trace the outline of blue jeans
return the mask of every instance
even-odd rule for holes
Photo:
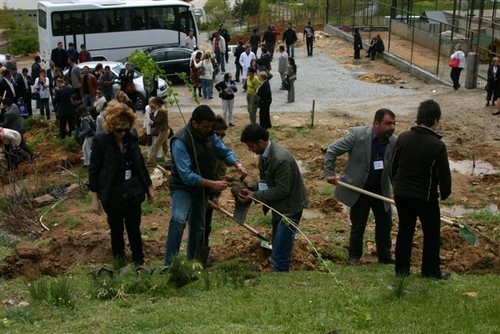
[[[216,51],[215,54],[217,63],[218,63],[222,72],[225,72],[225,66],[224,57],[224,53],[220,52],[221,51]]]
[[[166,244],[165,265],[170,265],[175,257],[179,252],[184,229],[189,223],[189,231],[187,247],[187,259],[192,259],[196,257],[197,251],[202,244],[203,238],[203,225],[205,213],[208,203],[208,196],[196,195],[184,190],[171,190],[172,206],[172,213],[169,225]]]
[[[272,253],[271,257],[272,269],[275,272],[287,272],[289,271],[291,251],[295,240],[296,229],[280,216],[273,214],[272,223],[273,227],[272,240]],[[298,225],[302,216],[302,209],[300,212],[287,217],[297,225]]]
[[[201,79],[202,88],[203,96],[204,98],[208,98],[212,97],[213,92],[212,91],[212,80],[210,79]]]

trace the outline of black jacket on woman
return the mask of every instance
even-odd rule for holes
[[[259,98],[259,121],[260,125],[266,129],[272,128],[271,122],[270,115],[270,106],[272,102],[272,95],[269,80],[265,80],[259,87],[256,94]]]
[[[94,192],[97,192],[99,199],[105,207],[112,197],[121,196],[118,190],[125,183],[123,174],[127,168],[123,159],[123,154],[121,153],[113,133],[107,134],[103,133],[96,136],[93,141],[91,157],[89,169],[89,189]],[[143,189],[143,196],[147,193],[149,187],[152,183],[148,172],[139,146],[137,137],[130,132],[125,135],[124,140],[125,146],[127,150],[131,150],[133,164],[132,177],[137,177]]]

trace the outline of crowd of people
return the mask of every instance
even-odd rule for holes
[[[124,228],[127,232],[133,261],[136,268],[144,266],[144,254],[141,237],[141,203],[154,195],[148,168],[156,164],[158,158],[170,156],[169,188],[172,204],[164,261],[166,269],[179,254],[184,230],[188,225],[187,258],[200,260],[204,265],[209,265],[209,236],[211,228],[212,210],[219,207],[218,197],[230,185],[224,178],[225,166],[233,166],[243,180],[249,173],[239,160],[236,153],[223,143],[226,130],[233,125],[234,95],[240,92],[238,83],[246,96],[249,124],[242,131],[240,140],[252,152],[258,155],[259,180],[236,193],[235,201],[243,204],[255,202],[263,205],[272,214],[272,251],[270,259],[273,271],[290,271],[290,259],[296,232],[308,202],[306,188],[293,153],[270,138],[272,93],[269,81],[273,79],[272,66],[276,42],[281,32],[271,24],[261,39],[256,29],[247,41],[239,41],[234,53],[236,68],[235,78],[227,71],[229,34],[222,24],[211,38],[211,50],[197,51],[197,42],[191,31],[185,39],[185,46],[193,49],[190,78],[199,96],[208,100],[213,99],[214,87],[220,99],[221,114],[217,116],[210,106],[202,104],[195,108],[189,121],[177,133],[172,133],[168,120],[168,108],[160,97],[151,97],[145,110],[143,126],[148,152],[146,160],[139,146],[132,92],[126,93],[134,75],[128,65],[120,72],[121,90],[114,96],[109,67],[97,67],[94,74],[85,66],[81,72],[77,62],[91,59],[83,44],[79,53],[71,43],[68,50],[63,50],[61,42],[52,52],[49,67],[45,68],[37,55],[31,70],[25,69],[18,76],[11,60],[0,79],[2,117],[0,121],[0,149],[7,152],[18,147],[31,153],[22,136],[24,130],[18,104],[20,98],[37,93],[37,105],[42,116],[51,119],[50,102],[52,98],[61,139],[74,135],[82,146],[84,166],[88,167],[92,209],[97,214],[106,213],[111,232],[112,255],[117,269],[126,265]],[[376,111],[372,125],[351,128],[348,135],[332,143],[326,151],[323,176],[326,182],[335,186],[335,196],[350,208],[351,229],[349,238],[348,263],[356,266],[361,264],[364,234],[370,209],[375,217],[375,233],[378,261],[383,264],[395,264],[396,275],[410,275],[411,251],[416,218],[421,219],[424,235],[424,254],[422,264],[422,277],[448,278],[448,273],[440,271],[439,254],[440,213],[438,200],[445,200],[451,193],[451,178],[445,146],[436,130],[441,117],[440,107],[433,99],[420,103],[417,115],[417,125],[399,136],[395,137],[396,116],[389,108]],[[297,35],[291,23],[284,32],[277,59],[282,89],[288,90],[287,103],[295,100],[294,84],[298,74],[294,51]],[[386,202],[342,186],[342,182],[358,187],[369,193],[390,197],[393,188],[400,221],[394,257],[391,244],[392,208]],[[309,22],[303,33],[308,58],[313,56],[314,29]],[[384,50],[382,39],[376,35],[367,54],[372,59]],[[350,155],[341,176],[336,177],[336,159],[346,153]],[[359,31],[355,31],[354,46],[356,60],[362,47]],[[497,98],[496,88],[488,94],[488,102]],[[219,71],[224,75],[220,82],[215,80]],[[492,78],[498,73],[494,67]]]

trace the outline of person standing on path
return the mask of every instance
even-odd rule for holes
[[[239,194],[239,200],[244,203],[251,202],[253,198],[260,201],[273,208],[272,215],[272,246],[271,263],[273,272],[288,272],[290,268],[290,257],[295,238],[296,228],[302,217],[303,209],[307,207],[308,201],[306,190],[296,161],[292,154],[284,147],[269,139],[269,132],[261,126],[256,124],[250,124],[242,132],[240,141],[246,144],[250,151],[259,155],[259,170],[260,180],[255,187],[256,191],[245,190]],[[280,214],[284,215],[287,219],[283,218]],[[289,221],[293,222],[293,226]]]
[[[172,137],[170,144],[172,157],[172,171],[169,181],[169,188],[172,199],[172,207],[166,244],[165,265],[169,266],[179,252],[184,228],[189,224],[189,231],[187,249],[187,258],[192,259],[200,257],[200,252],[203,242],[203,235],[204,219],[211,191],[221,192],[229,186],[228,182],[221,180],[216,180],[214,175],[216,159],[222,159],[227,166],[233,165],[240,176],[246,176],[247,172],[234,153],[223,143],[219,137],[212,132],[212,126],[215,120],[215,114],[208,105],[200,105],[194,109],[189,123]]]
[[[240,55],[240,59],[239,61],[242,68],[242,75],[241,75],[244,86],[246,81],[248,69],[250,68],[252,60],[256,59],[256,57],[255,53],[250,50],[250,45],[246,45],[245,52]],[[243,86],[243,91],[247,91],[246,90]]]
[[[162,148],[163,155],[166,163],[168,148],[169,150],[168,143],[169,130],[168,115],[168,110],[164,102],[161,97],[157,96],[149,99],[150,112],[149,116],[151,123],[151,133],[153,137],[153,141],[151,149],[146,163],[149,165],[155,164],[160,148]]]
[[[263,36],[262,42],[264,43],[266,49],[271,52],[271,61],[273,55],[274,49],[276,42],[276,36],[273,30],[273,26],[270,25],[266,31]]]
[[[354,59],[361,59],[360,54],[361,49],[362,51],[363,46],[361,37],[359,32],[359,28],[355,28],[354,31],[354,40],[353,44],[354,48]]]
[[[255,68],[251,67],[248,70],[248,75],[246,81],[247,90],[246,92],[247,110],[249,114],[250,121],[251,125],[256,123],[256,115],[258,106],[255,100],[255,96],[258,88],[260,84],[260,80],[255,73],[256,72]]]
[[[286,76],[288,79],[289,83],[289,87],[287,97],[287,103],[293,103],[295,99],[295,95],[294,84],[296,80],[297,76],[297,67],[294,58],[289,57],[288,60],[287,72]]]
[[[272,127],[271,123],[270,114],[270,106],[272,102],[272,95],[271,88],[269,82],[268,75],[265,71],[261,71],[258,75],[260,81],[260,85],[257,90],[256,96],[258,96],[259,118],[259,123],[263,128],[268,129]]]
[[[218,31],[216,31],[214,37],[212,41],[212,52],[215,56],[216,61],[219,65],[222,73],[225,73],[225,54],[227,46],[224,37],[222,37]]]
[[[203,97],[206,99],[213,99],[212,83],[214,68],[212,64],[212,53],[208,50],[204,52],[200,61],[196,63],[196,57],[195,60],[195,66],[198,70],[200,76],[202,87]]]
[[[236,47],[234,51],[235,61],[235,68],[236,66],[235,75],[235,82],[240,82],[240,76],[242,76],[242,66],[240,63],[240,56],[245,52],[245,48],[242,41],[238,41],[237,47]]]
[[[278,71],[280,75],[280,82],[284,81],[287,70],[288,60],[289,57],[287,52],[285,52],[285,47],[282,45],[279,46],[279,50],[278,67]],[[280,89],[285,89],[281,85]]]
[[[233,121],[233,114],[235,93],[237,92],[237,88],[235,83],[232,79],[231,73],[224,73],[224,80],[215,85],[216,90],[219,92],[219,96],[221,100],[222,115],[224,122],[229,122],[229,126],[234,126]]]
[[[345,153],[349,153],[349,158],[339,180],[349,184],[386,197],[391,196],[389,173],[388,169],[391,155],[396,139],[394,133],[396,121],[394,113],[388,109],[379,109],[375,114],[372,126],[360,126],[351,128],[348,135],[330,144],[326,153],[323,176],[329,184],[337,185],[337,177],[335,171],[335,163],[338,157]],[[341,202],[350,207],[351,230],[349,244],[349,265],[359,265],[363,252],[363,239],[370,208],[375,216],[375,238],[379,263],[394,263],[391,253],[391,240],[392,216],[391,205],[382,201],[340,186],[336,186],[335,195]]]
[[[258,29],[254,28],[256,29],[253,29],[253,32],[249,39],[249,44],[251,48],[251,52],[256,56],[257,55],[257,51],[261,41],[260,35],[258,33]]]
[[[303,39],[306,43],[307,53],[308,58],[313,56],[313,45],[315,37],[314,34],[314,29],[311,24],[311,22],[308,22],[306,27],[304,28],[303,35]]]
[[[294,49],[296,41],[298,40],[297,35],[295,31],[291,22],[288,25],[288,27],[283,34],[283,41],[286,45],[286,51],[289,56],[293,58],[294,58]]]
[[[452,79],[453,85],[454,90],[458,90],[460,87],[459,78],[460,80],[460,75],[462,71],[465,66],[465,55],[463,51],[462,50],[462,45],[458,43],[455,47],[455,52],[450,56],[450,60],[457,59],[459,60],[458,66],[456,67],[451,68],[450,77]]]
[[[417,216],[420,220],[424,237],[421,271],[421,276],[439,279],[449,278],[450,272],[440,272],[440,217],[439,198],[443,201],[447,199],[451,193],[452,181],[446,146],[441,140],[441,136],[435,132],[441,117],[440,105],[433,100],[426,100],[419,105],[417,117],[417,125],[400,135],[395,143],[390,172],[394,185],[394,197],[399,218],[399,226],[395,252],[396,258],[395,269],[397,276],[408,276],[410,272],[412,248]]]

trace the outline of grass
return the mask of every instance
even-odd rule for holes
[[[209,272],[202,272],[210,277],[209,290],[203,277],[175,290],[168,283],[169,275],[162,275],[117,277],[113,287],[119,287],[112,298],[96,298],[88,288],[98,284],[87,274],[72,275],[69,286],[49,278],[41,287],[40,296],[26,308],[0,308],[0,329],[5,332],[42,333],[83,332],[102,333],[116,332],[119,327],[121,333],[329,333],[335,330],[345,333],[492,333],[498,330],[497,306],[500,301],[497,292],[498,277],[493,275],[479,276],[454,276],[448,281],[436,281],[412,275],[401,284],[405,291],[398,296],[394,290],[395,281],[392,266],[372,265],[359,267],[333,266],[334,276],[340,283],[336,283],[332,275],[316,271],[299,271],[286,274],[256,273],[243,264],[234,263],[218,264]],[[0,291],[0,299],[31,296],[24,278],[9,282],[9,289]],[[50,302],[54,296],[76,296],[74,311],[63,303],[57,305]],[[49,288],[53,284],[58,285],[60,294]],[[477,292],[477,297],[466,296],[470,292]]]

